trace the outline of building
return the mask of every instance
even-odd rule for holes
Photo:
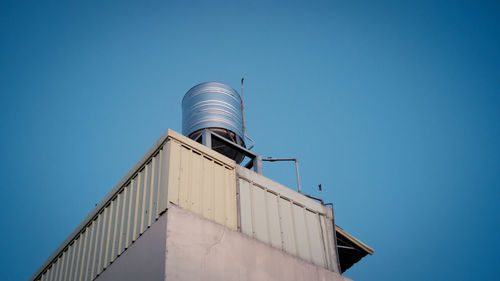
[[[334,226],[332,209],[265,177],[239,165],[233,160],[172,130],[168,130],[92,211],[87,217],[35,273],[30,280],[98,280],[278,280],[349,280],[340,274],[368,253],[372,254],[373,250],[339,228]]]
[[[340,274],[373,250],[335,225],[332,202],[325,204],[322,199],[301,193],[296,159],[263,159],[245,147],[245,139],[252,141],[246,134],[243,111],[243,100],[236,90],[225,84],[214,82],[206,82],[195,86],[188,91],[183,100],[183,136],[169,129],[108,194],[30,279],[30,281],[49,281],[166,280],[170,281],[193,280],[336,280],[349,280]],[[282,161],[296,161],[298,193],[262,175],[262,161]],[[245,165],[239,165],[245,159],[250,159]]]

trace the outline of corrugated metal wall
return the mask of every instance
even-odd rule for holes
[[[36,279],[44,281],[92,280],[108,266],[122,253],[158,218],[160,213],[165,210],[166,205],[158,202],[165,199],[160,196],[162,189],[166,189],[165,168],[168,164],[168,153],[161,147],[104,206],[95,216],[59,254],[43,274]]]
[[[242,167],[237,166],[237,179],[239,194],[240,220],[239,224],[242,232],[272,246],[310,262],[336,272],[340,272],[338,267],[334,240],[332,218],[332,211],[326,207],[265,177]]]
[[[30,280],[55,281],[64,281],[68,280],[89,281],[95,278],[121,254],[166,210],[168,201],[236,230],[237,223],[235,162],[169,129],[96,208],[65,242]]]
[[[176,205],[235,230],[237,229],[236,190],[235,161],[226,161],[220,156],[216,158],[203,152],[207,147],[196,147],[190,146],[185,142],[171,141],[167,144],[170,155],[170,161],[171,165],[168,171],[168,200]]]
[[[265,243],[335,272],[339,272],[336,254],[331,210],[312,200],[263,176],[237,165],[234,161],[169,129],[92,212],[30,280],[55,281],[64,281],[68,280],[89,281],[94,279],[135,241],[166,209],[169,202],[233,229],[237,229]]]

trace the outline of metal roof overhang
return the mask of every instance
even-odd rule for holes
[[[337,248],[341,270],[342,274],[344,272],[368,254],[371,255],[374,253],[374,250],[342,229],[336,225],[335,227],[336,231],[337,241]]]

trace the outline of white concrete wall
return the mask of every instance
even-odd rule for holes
[[[166,281],[194,281],[198,280],[211,281],[248,281],[255,280],[284,281],[297,280],[312,281],[321,280],[344,281],[351,280],[320,266],[312,264],[270,246],[241,233],[200,217],[193,213],[171,205],[167,212],[167,240]]]

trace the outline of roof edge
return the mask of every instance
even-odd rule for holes
[[[112,199],[135,173],[139,169],[145,164],[168,139],[169,135],[175,131],[167,129],[162,135],[149,149],[139,160],[104,197],[92,210],[85,218],[67,237],[60,245],[45,261],[32,276],[27,280],[33,281],[54,261],[77,236],[83,228],[87,226],[107,203],[111,199]]]
[[[374,250],[370,247],[359,240],[345,231],[341,228],[339,226],[335,225],[335,231],[341,234],[345,237],[351,242],[363,250],[367,253],[371,255],[374,253]]]

